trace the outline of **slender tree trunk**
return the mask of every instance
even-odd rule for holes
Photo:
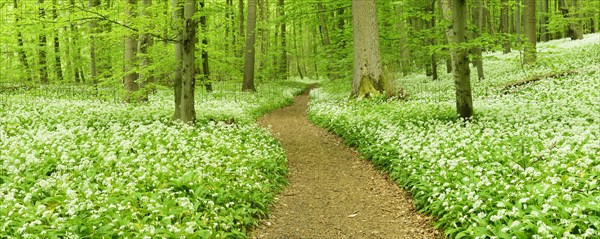
[[[433,81],[438,80],[437,57],[435,52],[432,52],[431,55],[431,63],[430,61],[431,67],[431,75]],[[429,23],[429,27],[432,29],[437,29],[436,28],[435,7],[435,2],[437,1],[431,1],[431,5],[429,6],[429,10],[432,16]],[[435,30],[434,30],[434,34],[430,37],[430,44],[431,46],[435,46],[437,44],[436,39],[436,35]]]
[[[468,50],[458,45],[465,43],[466,24],[467,14],[466,0],[441,0],[444,17],[453,23],[453,27],[447,30],[446,34],[449,42],[455,45],[452,50],[453,68],[453,75],[455,83],[456,95],[456,104],[457,112],[460,118],[467,119],[471,118],[473,114],[473,108],[470,78],[468,54]]]
[[[528,40],[525,46],[524,55],[524,64],[534,64],[536,60],[536,44],[537,40],[536,33],[536,0],[525,0],[524,25],[524,29],[526,36]]]
[[[408,35],[405,19],[403,11],[403,6],[398,4],[398,16],[400,19],[398,22],[398,30],[400,34],[399,42],[400,54],[400,59],[401,71],[404,76],[408,75],[411,71],[410,58],[410,50],[407,43]]]
[[[139,48],[138,50],[141,57],[140,62],[140,72],[139,77],[140,81],[140,86],[147,94],[146,84],[155,82],[155,78],[152,72],[148,69],[152,62],[150,57],[148,54],[148,49],[153,46],[154,43],[152,37],[148,33],[153,26],[146,24],[139,37]],[[140,10],[140,17],[148,24],[152,23],[152,18],[150,10],[152,6],[152,0],[142,0],[142,6]],[[147,99],[147,95],[145,98]]]
[[[278,0],[278,9],[279,17],[281,18],[280,27],[281,52],[280,59],[279,71],[280,75],[283,79],[287,79],[288,77],[288,65],[286,39],[286,30],[285,7],[285,0]]]
[[[501,0],[501,31],[504,35],[503,36],[503,54],[507,54],[511,52],[511,46],[509,34],[510,34],[509,29],[508,8],[509,10],[508,4],[508,0]]]
[[[242,91],[246,91],[255,92],[256,90],[254,84],[255,46],[256,14],[256,0],[248,0],[248,17],[246,41],[245,53],[244,76]]]
[[[72,67],[72,72],[74,77],[74,81],[78,83],[85,81],[83,71],[81,64],[82,60],[81,52],[79,42],[79,34],[75,27],[75,23],[69,19],[69,29],[70,33],[69,37],[70,37],[68,46],[70,56],[69,59],[69,63]],[[73,10],[75,6],[75,0],[70,0],[69,2],[70,8],[71,6],[70,14],[73,14]]]
[[[202,74],[203,72],[202,82],[204,85],[205,89],[208,93],[213,91],[212,84],[210,81],[209,57],[207,49],[208,45],[208,41],[207,34],[208,36],[207,24],[207,20],[205,15],[201,15],[200,20],[200,24],[203,32],[202,36],[202,54],[201,52],[202,60]],[[205,4],[205,0],[201,0],[200,5],[202,10],[204,10]]]
[[[29,64],[27,60],[27,56],[24,50],[24,45],[23,38],[22,34],[20,30],[20,22],[21,18],[20,13],[21,12],[18,8],[18,0],[13,0],[13,8],[15,11],[15,24],[17,28],[17,40],[18,48],[17,52],[19,57],[19,61],[20,61],[27,75],[26,78],[28,81],[32,81],[32,75],[31,70]]]
[[[319,28],[322,39],[323,46],[326,52],[328,60],[329,59],[331,59],[333,54],[332,55],[331,48],[331,42],[328,29],[326,16],[324,13],[325,10],[322,4],[323,3],[317,3],[318,16],[319,18],[320,23]],[[331,67],[331,65],[329,61],[326,62],[326,67],[327,77],[330,79],[334,78],[333,77]]]
[[[196,0],[184,0],[184,23],[183,32],[182,75],[182,96],[180,108],[180,121],[190,124],[194,124],[196,119],[196,113],[194,104],[195,102],[195,55],[196,33],[197,23],[193,16],[196,11]]]
[[[295,50],[296,66],[298,73],[301,79],[304,79],[304,75],[301,69],[300,62],[302,57],[303,57],[300,53],[300,51],[297,43],[298,33],[298,24],[295,20],[293,26],[293,46]]]
[[[475,15],[476,25],[477,23],[476,37],[480,36],[483,34],[484,30],[484,25],[483,12],[484,14],[483,1],[481,0],[477,0],[477,7]],[[475,56],[474,58],[474,62],[476,66],[477,70],[478,80],[480,81],[484,80],[484,73],[482,55],[482,51],[481,47],[474,47],[473,50]]]
[[[515,31],[517,39],[517,44],[520,44],[521,42],[521,1],[523,0],[516,0],[515,22]]]
[[[53,40],[54,46],[53,44],[55,57],[54,67],[57,80],[62,81],[63,79],[60,48],[60,44],[58,34],[59,36],[59,28],[55,28],[55,34]],[[55,22],[58,17],[57,10],[56,11],[57,4],[58,6],[57,0],[53,0],[52,3],[52,17]]]
[[[540,37],[541,41],[549,41],[550,37],[547,29],[549,10],[549,0],[542,0],[541,5],[542,7],[540,17],[540,24],[541,22],[540,31]]]
[[[97,61],[96,52],[97,48],[96,44],[97,40],[96,39],[96,35],[98,32],[97,20],[91,19],[89,25],[91,34],[90,35],[90,75],[93,85],[97,84],[98,78]],[[100,1],[98,0],[89,0],[89,5],[88,3],[89,8],[93,11],[100,5]]]
[[[245,22],[244,15],[244,0],[239,0],[238,3],[238,8],[239,16],[238,23],[239,35],[239,39],[243,39],[245,38],[244,33],[244,25],[245,27],[244,20]],[[239,49],[238,53],[238,57],[240,57],[244,56],[244,48],[243,46]]]
[[[354,37],[354,72],[352,88],[352,96],[359,98],[369,97],[383,93],[385,89],[389,95],[394,94],[393,90],[387,89],[389,85],[386,78],[384,76],[381,62],[379,38],[375,0],[352,0],[352,6]]]
[[[180,0],[172,0],[173,14],[173,20],[176,27],[176,35],[174,44],[174,48],[176,67],[174,74],[174,102],[175,104],[174,119],[181,120],[182,114],[181,115],[182,106],[181,108],[182,92],[182,76],[183,46],[183,33],[182,26],[184,25],[182,19],[183,14],[183,10]]]
[[[582,10],[582,6],[581,6],[579,1],[575,0],[571,0],[571,3],[567,14],[570,19],[569,22],[569,33],[570,37],[572,40],[576,40],[583,39],[583,23],[582,19],[583,19],[581,12]]]
[[[135,70],[138,42],[135,33],[131,32],[126,36],[124,46],[124,69],[125,75],[123,79],[124,87],[126,91],[125,100],[127,102],[137,102],[142,100],[142,98],[136,94],[140,87],[138,82],[139,74]],[[138,0],[128,0],[125,9],[125,14],[127,18],[127,24],[131,23],[135,17],[135,7]]]
[[[38,47],[39,45],[38,53],[39,57],[38,62],[39,66],[40,82],[43,83],[49,83],[47,67],[46,53],[46,49],[47,41],[45,32],[41,32],[38,36]],[[44,21],[45,17],[44,0],[38,0],[39,8],[38,7],[39,13],[39,17],[41,21]],[[41,31],[45,31],[45,28],[44,24],[41,25],[44,30]]]

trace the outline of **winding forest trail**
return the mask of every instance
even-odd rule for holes
[[[251,239],[267,238],[271,239],[364,238],[374,239],[381,238],[399,239],[440,238],[442,233],[432,228],[431,218],[418,213],[413,206],[410,194],[400,188],[386,176],[375,169],[369,162],[362,160],[356,151],[346,146],[339,137],[311,124],[305,116],[309,97],[305,94],[297,97],[293,105],[276,111],[260,119],[259,123],[265,127],[271,126],[271,131],[287,151],[289,172],[289,184],[278,197],[269,218],[249,234]]]

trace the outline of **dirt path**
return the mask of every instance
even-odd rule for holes
[[[346,238],[384,238],[397,239],[440,238],[441,233],[432,228],[429,218],[416,212],[412,204],[410,195],[372,167],[370,163],[361,159],[356,151],[344,145],[340,138],[309,123],[306,117],[308,95],[297,96],[295,105],[273,112],[258,121],[264,127],[271,125],[273,133],[282,143],[288,155],[289,177],[289,185],[279,196],[267,221],[263,221],[260,226],[250,233],[250,238],[295,239],[303,238],[310,239],[325,238],[329,239]]]

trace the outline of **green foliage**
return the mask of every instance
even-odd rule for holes
[[[469,122],[458,120],[455,116],[451,76],[443,75],[438,85],[428,84],[406,89],[411,96],[405,101],[388,101],[383,99],[349,100],[345,97],[348,93],[334,90],[346,87],[343,82],[333,82],[312,93],[313,101],[310,106],[309,117],[313,122],[342,136],[348,144],[357,147],[361,153],[412,193],[415,203],[420,210],[438,218],[436,226],[445,230],[446,235],[452,238],[594,238],[600,237],[600,213],[598,181],[600,177],[600,135],[598,131],[600,114],[596,103],[600,86],[596,76],[599,62],[600,47],[597,43],[598,33],[580,41],[556,40],[539,46],[541,64],[527,71],[521,71],[519,62],[514,60],[517,53],[506,54],[492,53],[485,56],[484,62],[488,71],[486,81],[474,84],[476,118]],[[581,73],[556,79],[551,78],[527,85],[510,94],[502,94],[502,86],[534,74],[565,71],[575,69]],[[409,76],[398,80],[400,84],[426,82],[424,77]]]

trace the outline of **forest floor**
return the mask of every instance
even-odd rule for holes
[[[339,137],[310,123],[306,116],[308,95],[304,94],[297,97],[293,105],[276,111],[260,119],[259,123],[265,127],[271,127],[271,131],[282,144],[287,153],[289,172],[289,184],[277,198],[269,217],[250,233],[250,239],[260,239],[264,238],[283,239],[350,238],[391,238],[395,239],[442,238],[442,232],[433,228],[431,218],[417,212],[413,205],[410,193],[403,190],[385,175],[377,170],[367,161],[361,158],[359,153],[345,145]]]

